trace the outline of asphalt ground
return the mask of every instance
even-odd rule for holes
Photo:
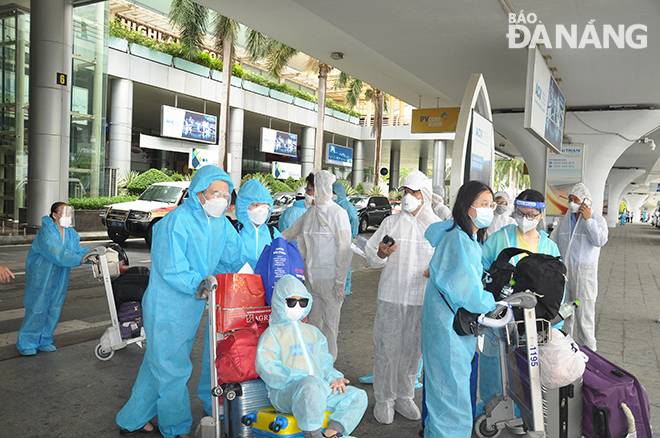
[[[111,360],[103,362],[94,357],[98,336],[62,346],[60,337],[56,336],[55,344],[59,347],[56,353],[41,353],[32,357],[16,357],[0,361],[0,392],[2,399],[0,410],[0,436],[43,437],[73,437],[80,436],[115,437],[119,434],[113,418],[128,398],[144,353],[134,344],[115,353]],[[650,396],[653,429],[660,429],[660,325],[656,322],[660,314],[660,230],[645,224],[632,224],[622,228],[610,229],[610,240],[601,253],[599,276],[600,292],[597,305],[597,335],[599,353],[639,378]],[[356,379],[371,372],[373,357],[372,331],[379,272],[366,267],[353,273],[354,294],[347,297],[343,308],[339,339],[339,355],[336,365],[355,386],[365,389],[369,395],[370,405],[361,423],[352,435],[359,437],[416,437],[420,428],[420,421],[410,421],[396,414],[394,424],[387,426],[377,424],[372,415],[374,401],[371,385],[361,385]],[[194,422],[192,431],[204,415],[201,404],[195,395],[201,367],[203,333],[200,329],[192,354],[194,369],[189,384]],[[357,269],[364,266],[355,255],[353,265]],[[421,405],[421,395],[418,389],[415,400]],[[513,436],[504,431],[500,437]]]

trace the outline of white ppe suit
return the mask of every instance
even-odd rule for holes
[[[516,224],[515,219],[510,215],[513,211],[513,203],[509,195],[506,192],[501,191],[494,193],[494,201],[501,197],[505,198],[507,202],[507,206],[504,208],[498,205],[498,207],[495,211],[493,220],[487,229],[485,234],[485,238],[491,235],[510,224]]]
[[[608,239],[608,228],[605,219],[593,211],[590,219],[585,220],[580,214],[579,218],[569,210],[553,231],[550,237],[557,245],[567,268],[567,282],[565,302],[579,300],[580,304],[572,317],[568,318],[565,322],[563,331],[572,334],[574,324],[577,332],[572,336],[577,342],[596,351],[595,324],[595,305],[598,292],[598,264],[600,248],[606,244]],[[570,190],[568,195],[575,195],[581,202],[592,197],[584,184],[579,183]]]
[[[431,182],[422,172],[415,170],[408,175],[402,183],[402,187],[421,188],[424,202],[415,216],[403,209],[400,213],[387,217],[367,243],[365,250],[367,262],[374,269],[382,268],[378,290],[377,308],[373,331],[374,349],[373,385],[376,402],[373,414],[379,422],[387,424],[392,422],[394,410],[411,419],[418,419],[419,412],[414,403],[414,387],[421,357],[421,316],[428,279],[424,275],[434,250],[424,235],[429,225],[440,221],[431,208]],[[378,256],[379,244],[387,234],[398,243],[398,248],[383,260]]]
[[[444,203],[444,199],[445,191],[442,186],[438,185],[433,187],[432,201],[433,211],[441,220],[445,220],[452,219],[452,214],[450,209]]]
[[[314,204],[290,227],[282,232],[282,236],[289,241],[296,241],[305,262],[305,272],[306,284],[315,301],[315,305],[308,316],[308,322],[320,329],[327,339],[329,350],[335,360],[337,356],[337,340],[341,310],[345,295],[344,288],[347,275],[352,259],[351,242],[351,227],[347,212],[332,200],[332,187],[336,177],[327,171],[320,171],[315,175]]]
[[[275,285],[272,301],[272,312],[268,329],[260,337],[255,364],[256,370],[266,384],[271,402],[278,411],[293,414],[301,430],[307,432],[320,431],[325,417],[326,409],[330,411],[328,428],[340,431],[346,435],[351,433],[360,422],[369,402],[365,391],[347,385],[345,394],[333,393],[330,386],[335,379],[343,378],[343,374],[333,367],[333,357],[329,354],[326,339],[317,328],[301,321],[316,304],[313,298],[298,279],[290,275],[285,275]],[[287,314],[287,299],[296,296],[309,300],[300,318],[293,321]]]

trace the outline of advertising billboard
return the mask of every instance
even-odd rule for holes
[[[300,179],[302,175],[302,166],[298,164],[289,163],[283,162],[272,162],[272,174],[278,179],[286,179],[290,177],[296,179]]]
[[[425,133],[448,132],[455,132],[458,120],[459,112],[460,108],[456,107],[450,108],[438,108],[416,109],[412,111],[411,128],[411,133]]]
[[[353,155],[353,149],[348,147],[338,145],[330,143],[326,144],[326,154],[325,159],[326,163],[335,165],[339,166],[352,167]]]
[[[494,145],[494,135],[492,122],[473,110],[469,149],[469,160],[465,160],[469,163],[469,168],[465,175],[469,175],[469,180],[476,180],[490,186],[492,182]]]
[[[210,151],[205,149],[195,148],[191,148],[189,155],[189,162],[188,164],[190,169],[196,170],[206,165],[210,164],[217,165],[218,160],[218,156],[217,151]]]
[[[564,215],[568,207],[568,191],[576,184],[582,181],[582,172],[583,152],[584,146],[580,144],[562,145],[561,154],[549,153],[548,158],[546,193],[546,215]]]
[[[282,132],[263,127],[261,130],[261,152],[268,153],[277,154],[295,157],[297,156],[297,134]]]
[[[552,75],[538,47],[530,47],[528,59],[524,123],[524,127],[551,149],[556,152],[560,150],[563,137],[565,110],[565,99],[556,81]]]
[[[217,144],[217,117],[212,115],[198,113],[178,108],[171,107],[163,105],[161,108],[161,136],[179,139],[188,140],[212,144]]]

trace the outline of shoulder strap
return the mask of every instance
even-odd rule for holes
[[[270,233],[271,240],[275,239],[274,238],[274,226],[270,224],[267,225]]]
[[[505,249],[501,251],[496,260],[497,264],[509,263],[509,260],[513,257],[520,254],[525,253],[528,255],[534,254],[528,250],[512,247]]]

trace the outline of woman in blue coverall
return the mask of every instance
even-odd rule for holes
[[[193,368],[190,357],[193,344],[207,301],[196,299],[196,292],[207,287],[215,274],[237,271],[241,266],[242,244],[236,231],[225,215],[233,185],[228,175],[216,166],[207,165],[197,171],[189,187],[189,198],[154,226],[152,250],[152,267],[148,287],[142,299],[147,348],[130,399],[115,418],[122,436],[150,432],[155,429],[150,420],[157,415],[159,430],[165,438],[187,437],[193,421],[187,384]]]
[[[545,197],[539,192],[530,188],[520,193],[514,202],[513,217],[517,224],[510,224],[488,237],[483,246],[483,255],[482,262],[484,270],[488,270],[502,250],[511,247],[525,249],[537,253],[560,257],[560,253],[556,243],[551,240],[545,231],[536,229],[539,223],[543,218],[545,213]],[[478,416],[482,411],[483,406],[494,394],[502,392],[499,352],[490,355],[486,353],[479,355],[479,367],[480,397],[482,401],[477,407],[476,412]],[[524,255],[512,257],[511,263],[516,264]],[[564,322],[554,326],[560,329]]]
[[[42,227],[35,237],[26,260],[26,281],[24,301],[25,316],[20,329],[16,345],[21,355],[35,355],[37,351],[48,352],[56,351],[53,341],[53,334],[60,317],[68,285],[71,268],[81,265],[83,257],[90,249],[79,246],[80,237],[73,227],[73,209],[63,201],[52,204],[50,215],[42,217]]]
[[[430,274],[426,292],[422,316],[422,347],[425,372],[426,406],[428,413],[425,428],[425,437],[470,438],[472,431],[472,416],[470,392],[471,362],[476,352],[477,338],[473,336],[459,336],[453,329],[454,314],[460,307],[474,313],[488,313],[496,307],[493,295],[482,287],[482,251],[481,242],[486,229],[492,221],[495,207],[492,190],[486,185],[477,181],[470,181],[460,188],[452,211],[453,219],[431,224],[424,235],[435,249],[429,268]]]

